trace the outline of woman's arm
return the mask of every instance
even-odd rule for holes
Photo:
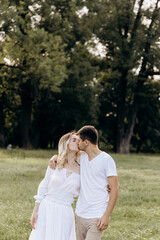
[[[35,225],[37,220],[38,215],[38,211],[40,203],[45,196],[46,192],[47,194],[48,189],[48,185],[50,178],[50,177],[54,170],[48,167],[46,171],[45,177],[44,178],[39,185],[37,195],[33,197],[37,200],[35,202],[35,206],[34,208],[31,216],[30,221],[31,224],[33,229],[35,229]]]
[[[44,178],[39,185],[37,193],[38,194],[33,197],[35,198],[37,203],[40,203],[44,198],[48,190],[48,186],[51,174],[52,174],[54,170],[52,169],[48,166],[47,170],[46,171],[45,177]]]
[[[30,220],[30,224],[31,224],[33,229],[35,229],[35,225],[37,220],[38,214],[38,210],[40,203],[35,203],[35,206],[32,213]]]

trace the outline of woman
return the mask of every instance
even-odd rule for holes
[[[58,153],[57,166],[55,170],[54,170],[49,167],[47,169],[45,177],[40,184],[38,188],[38,193],[35,197],[36,200],[35,205],[30,221],[33,228],[29,240],[76,240],[75,227],[75,223],[73,210],[71,204],[73,203],[74,197],[78,195],[80,186],[80,167],[77,161],[78,153],[78,137],[73,133],[69,133],[61,137],[58,146]]]

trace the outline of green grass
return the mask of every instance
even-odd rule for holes
[[[105,232],[102,240],[130,240],[134,239],[141,240],[160,240],[160,186],[160,155],[151,155],[137,154],[125,155],[111,154],[116,161],[118,174],[120,192],[117,204],[112,214],[109,227]],[[0,239],[5,240],[28,240],[31,231],[31,227],[29,222],[30,216],[34,206],[34,201],[33,197],[36,193],[38,185],[41,180],[44,176],[49,158],[56,152],[52,151],[34,150],[36,151],[14,150],[9,151],[5,150],[0,150],[0,234]],[[74,202],[74,208],[76,203]]]

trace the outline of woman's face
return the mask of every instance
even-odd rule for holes
[[[70,141],[69,142],[69,150],[71,151],[78,152],[79,151],[78,146],[79,140],[78,135],[77,137],[74,133],[71,137]]]

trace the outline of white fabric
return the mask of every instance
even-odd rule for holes
[[[101,152],[99,155],[90,161],[88,160],[88,156],[85,152],[80,155],[80,173],[81,185],[80,192],[77,203],[76,208],[76,214],[81,217],[84,218],[98,218],[102,217],[107,207],[107,206],[109,199],[109,195],[107,191],[107,186],[108,182],[107,177],[112,176],[117,176],[116,166],[114,161],[111,156],[104,152]]]
[[[73,210],[71,204],[73,203],[74,197],[79,194],[80,180],[80,176],[72,171],[67,177],[67,169],[64,168],[59,171],[57,167],[55,171],[48,167],[46,173],[45,177],[40,184],[38,188],[38,192],[36,196],[35,195],[36,202],[40,203],[38,211],[38,217],[35,230],[32,230],[29,240],[76,240],[75,227],[75,223]]]

